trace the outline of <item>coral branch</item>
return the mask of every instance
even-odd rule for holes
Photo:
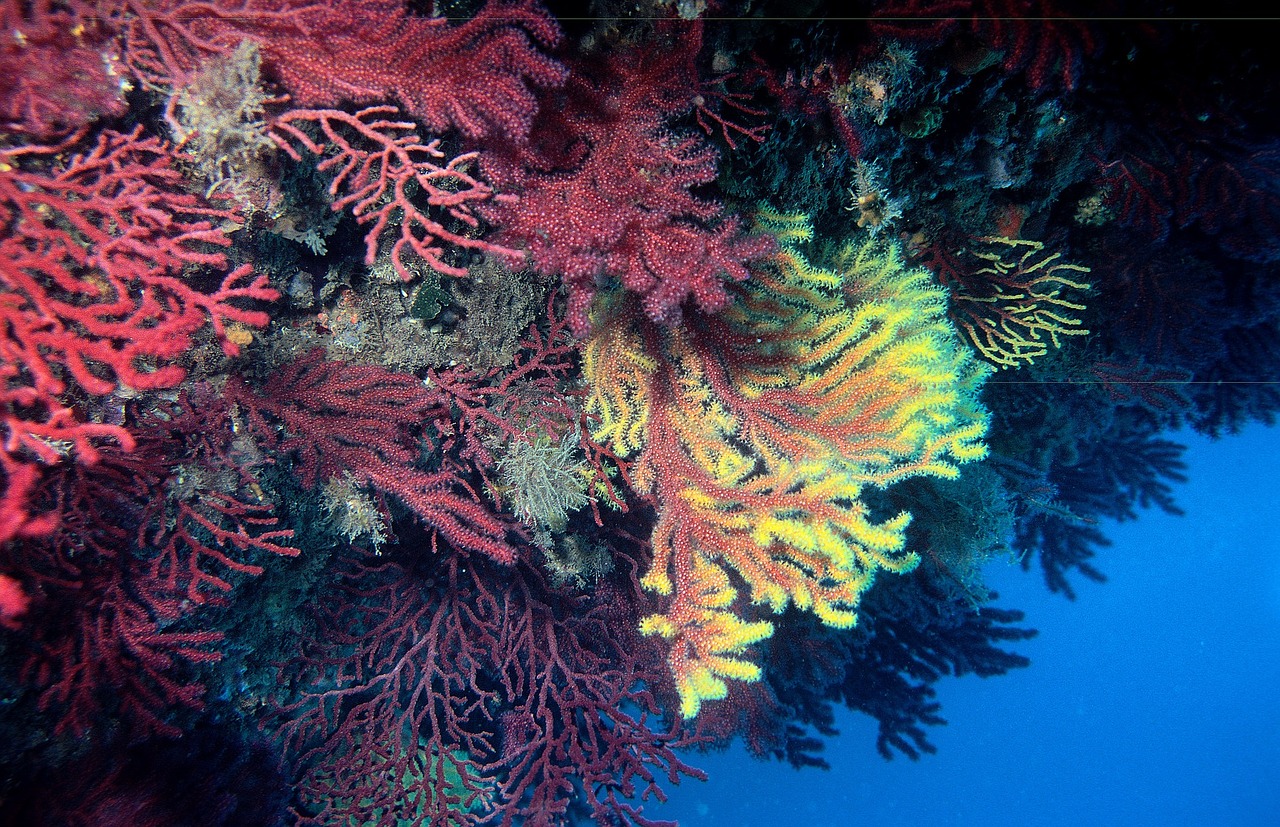
[[[455,470],[426,471],[418,468],[420,427],[435,417],[448,417],[444,399],[411,376],[392,373],[380,367],[347,365],[324,360],[323,351],[317,350],[278,370],[261,393],[255,393],[239,379],[232,379],[226,390],[227,397],[241,406],[254,433],[265,447],[280,454],[296,456],[298,480],[306,487],[347,474],[399,499],[415,514],[456,547],[476,551],[508,564],[515,559],[515,551],[504,539],[508,526],[481,504]]]
[[[982,237],[953,255],[936,243],[922,259],[934,269],[940,281],[952,294],[951,317],[978,353],[998,368],[1014,368],[1029,364],[1061,345],[1062,337],[1089,335],[1079,317],[1086,305],[1070,297],[1088,291],[1092,285],[1078,280],[1078,275],[1090,272],[1087,267],[1061,261],[1061,253],[1046,254],[1041,242],[1000,237]]]
[[[477,153],[467,153],[445,161],[439,139],[423,142],[414,123],[390,119],[398,113],[394,106],[374,106],[353,114],[332,110],[292,110],[273,120],[271,138],[296,161],[301,157],[296,145],[320,159],[319,171],[333,174],[330,190],[334,212],[349,208],[360,225],[372,224],[365,233],[366,265],[372,265],[377,257],[381,234],[389,227],[398,227],[399,234],[390,251],[393,268],[407,282],[415,276],[403,263],[406,250],[416,254],[437,272],[458,276],[468,275],[465,268],[447,262],[443,243],[470,250],[485,252],[519,261],[519,252],[461,233],[478,228],[474,205],[496,198],[491,188],[471,175],[466,169],[476,162]],[[315,142],[301,127],[309,124],[319,128],[327,143]],[[450,219],[461,231],[450,229],[443,222]]]

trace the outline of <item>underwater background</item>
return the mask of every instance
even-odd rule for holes
[[[848,824],[1263,824],[1278,821],[1280,613],[1275,416],[1280,407],[1280,63],[1269,24],[1226,2],[1208,19],[1193,4],[998,0],[536,2],[524,0],[0,0],[0,825],[747,825],[801,819]]]
[[[1047,594],[1013,568],[994,563],[987,580],[1002,596],[1023,608],[1041,636],[1019,648],[1032,659],[1032,667],[988,682],[971,676],[945,685],[947,727],[936,732],[937,753],[917,763],[876,761],[865,751],[875,727],[853,715],[840,715],[841,740],[828,748],[831,773],[820,775],[758,763],[736,748],[701,760],[712,781],[680,786],[663,812],[685,824],[764,825],[795,817],[836,824],[1270,824],[1277,818],[1272,783],[1280,766],[1278,685],[1280,658],[1280,529],[1276,529],[1279,437],[1273,429],[1254,427],[1223,441],[1188,438],[1189,483],[1176,488],[1186,516],[1148,514],[1138,521],[1107,528],[1115,544],[1105,586],[1087,585],[1074,605]],[[1240,549],[1256,550],[1255,564],[1238,565]]]

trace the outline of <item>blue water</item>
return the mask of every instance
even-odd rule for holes
[[[1280,429],[1257,427],[1218,441],[1183,433],[1191,480],[1177,491],[1185,517],[1146,512],[1137,521],[1109,527],[1115,543],[1098,558],[1108,583],[1077,582],[1078,599],[1073,603],[1045,591],[1039,576],[1005,565],[992,567],[989,579],[1004,605],[1023,609],[1040,636],[1015,647],[1033,660],[1032,667],[992,679],[953,679],[937,685],[948,725],[929,732],[939,751],[914,763],[901,757],[886,763],[874,752],[875,724],[850,713],[838,720],[842,736],[828,746],[829,773],[754,761],[739,747],[694,761],[712,775],[707,783],[686,781],[665,807],[647,809],[647,815],[678,818],[685,827],[749,827],[795,823],[811,825],[1237,825],[1280,824]]]

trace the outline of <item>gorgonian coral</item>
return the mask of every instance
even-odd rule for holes
[[[880,569],[898,572],[913,569],[917,558],[903,548],[909,513],[879,517],[863,502],[863,490],[917,475],[956,476],[958,464],[985,455],[986,414],[975,396],[988,369],[975,361],[946,318],[946,295],[923,270],[906,267],[897,246],[873,241],[850,243],[836,254],[831,271],[811,265],[796,247],[813,236],[806,219],[767,214],[762,223],[783,249],[748,282],[736,287],[736,302],[716,317],[688,316],[678,328],[654,325],[626,299],[602,310],[586,347],[585,371],[594,388],[589,407],[598,418],[594,435],[621,455],[635,457],[634,484],[655,501],[659,514],[652,538],[654,560],[642,584],[666,598],[661,611],[643,619],[642,630],[670,641],[669,661],[685,718],[697,715],[702,701],[726,696],[725,678],[756,681],[761,672],[744,651],[773,632],[770,622],[752,619],[742,604],[741,582],[750,601],[776,613],[793,603],[834,627],[853,626],[860,597]]]

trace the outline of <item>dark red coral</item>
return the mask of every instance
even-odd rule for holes
[[[130,453],[108,446],[94,465],[63,464],[55,469],[43,491],[44,504],[64,517],[50,538],[0,546],[0,566],[31,593],[31,605],[24,631],[28,653],[22,676],[39,692],[40,707],[57,714],[58,730],[81,734],[120,719],[131,734],[178,734],[172,715],[201,706],[203,691],[190,666],[219,660],[220,633],[191,624],[199,605],[221,602],[231,589],[233,572],[254,577],[263,571],[252,559],[262,553],[292,556],[299,552],[283,544],[292,532],[278,528],[271,504],[263,500],[252,471],[256,460],[244,454],[227,405],[209,396],[196,404],[184,396],[137,428],[137,451]]]
[[[890,37],[908,42],[935,44],[963,29],[969,31],[985,46],[998,54],[1002,68],[1009,74],[1022,73],[1031,89],[1040,90],[1056,84],[1069,91],[1075,89],[1080,79],[1084,61],[1098,52],[1102,42],[1096,27],[1097,8],[1081,3],[1063,2],[1059,0],[904,0],[880,5],[872,15],[872,31],[882,37]]]
[[[514,560],[515,552],[505,536],[510,527],[479,499],[454,467],[431,471],[419,467],[423,427],[435,420],[451,418],[447,398],[427,388],[420,379],[375,366],[353,365],[326,360],[322,351],[316,350],[277,370],[259,393],[236,377],[227,384],[225,396],[239,406],[261,446],[279,456],[292,458],[300,484],[307,488],[344,474],[395,497],[456,548],[472,550],[504,563]]]
[[[420,553],[407,565],[350,561],[334,600],[324,602],[318,636],[284,673],[290,681],[300,679],[301,696],[282,709],[281,735],[299,773],[302,799],[312,808],[305,823],[352,822],[393,825],[399,812],[420,812],[420,823],[560,825],[571,807],[583,806],[599,823],[650,825],[638,802],[666,798],[660,784],[702,774],[685,764],[675,750],[687,742],[681,731],[666,731],[651,688],[663,682],[660,657],[636,633],[639,588],[632,577],[599,584],[593,594],[566,595],[552,592],[540,571],[525,561],[498,571],[487,561],[462,554],[426,560]]]
[[[1222,139],[1211,145],[1198,138],[1175,138],[1130,142],[1133,148],[1117,153],[1112,161],[1095,158],[1099,168],[1098,183],[1118,221],[1154,241],[1165,241],[1172,230],[1196,230],[1217,239],[1225,251],[1235,257],[1263,263],[1280,258],[1280,150],[1274,143],[1250,144]]]
[[[589,441],[578,399],[582,392],[572,384],[577,353],[562,318],[555,313],[556,296],[548,297],[548,324],[531,326],[511,364],[479,372],[462,365],[428,372],[425,380],[379,367],[328,361],[318,349],[277,370],[261,390],[251,389],[242,379],[232,378],[224,393],[238,405],[261,448],[292,461],[300,484],[307,488],[344,474],[395,497],[456,550],[482,554],[501,563],[513,563],[516,552],[507,534],[523,532],[522,526],[490,504],[503,500],[494,479],[500,444],[528,438],[528,432],[555,435],[577,433],[598,476],[599,488],[623,506],[603,468],[605,450]]]

